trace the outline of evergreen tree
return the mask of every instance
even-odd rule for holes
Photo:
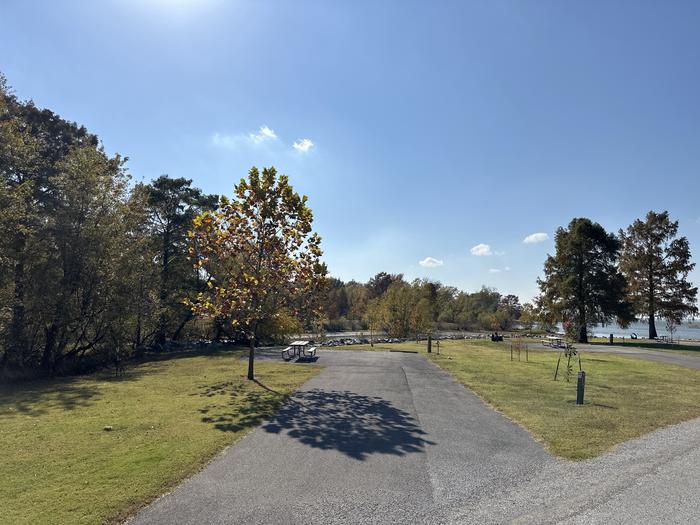
[[[633,305],[637,314],[646,317],[648,321],[650,339],[657,338],[656,320],[657,316],[669,319],[679,320],[698,311],[696,303],[698,290],[688,280],[688,275],[695,265],[691,260],[691,254],[687,237],[677,237],[678,229],[678,221],[671,221],[667,211],[659,213],[650,211],[643,220],[638,219],[624,231],[619,233],[622,244],[620,259],[620,267],[629,282],[629,298]]]
[[[620,243],[614,234],[608,234],[601,225],[586,218],[574,218],[567,228],[558,228],[555,238],[556,252],[554,256],[548,256],[544,268],[544,279],[537,279],[542,293],[541,303],[561,321],[573,323],[578,337],[578,342],[587,343],[587,330],[589,326],[599,323],[607,323],[614,319],[622,326],[626,326],[633,319],[632,306],[627,300],[627,287],[625,277],[618,271],[617,264]]]

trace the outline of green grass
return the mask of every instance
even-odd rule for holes
[[[197,471],[218,451],[241,437],[278,408],[286,396],[318,371],[318,367],[265,362],[256,362],[257,383],[245,381],[246,362],[239,360],[239,349],[205,353],[188,352],[135,366],[120,380],[107,374],[0,386],[0,514],[2,523],[97,523],[121,519],[140,506],[176,485],[179,481]],[[113,426],[113,431],[105,431],[104,426]]]
[[[522,362],[510,360],[509,343],[495,343],[480,341],[441,341],[440,356],[436,354],[435,344],[430,358],[434,363],[448,371],[492,406],[527,429],[554,454],[570,459],[579,460],[598,456],[619,443],[639,436],[658,428],[700,416],[700,371],[683,367],[610,354],[582,353],[583,368],[586,372],[586,404],[576,407],[576,378],[569,383],[562,380],[553,381],[558,353],[543,351],[529,351],[529,362],[521,355]],[[390,345],[375,345],[375,350],[399,349],[425,351],[425,342]],[[579,370],[577,361],[574,370]],[[351,347],[357,349],[370,347]]]

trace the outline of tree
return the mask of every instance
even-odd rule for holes
[[[510,330],[516,321],[521,317],[522,307],[518,296],[511,294],[500,297],[499,305],[495,315],[500,322],[501,330]]]
[[[667,211],[657,213],[650,211],[643,221],[638,219],[624,231],[619,232],[622,245],[620,260],[620,268],[627,278],[629,285],[629,298],[638,314],[648,318],[649,339],[657,338],[656,321],[657,314],[667,319],[679,319],[698,312],[696,304],[698,288],[692,286],[688,279],[688,274],[696,266],[691,261],[689,244],[686,237],[677,237],[678,229],[678,221],[672,222]]]
[[[44,261],[34,263],[33,278],[30,283],[31,297],[40,299],[40,303],[34,302],[33,317],[42,321],[43,333],[40,367],[53,373],[66,359],[74,359],[106,341],[107,335],[112,326],[106,313],[112,302],[115,281],[122,279],[115,271],[117,260],[116,240],[123,238],[119,231],[123,223],[122,198],[126,190],[127,178],[123,171],[123,160],[118,156],[109,159],[100,149],[90,146],[74,147],[58,166],[58,173],[50,178],[50,183],[56,194],[56,204],[40,236],[52,247],[44,255]]]
[[[616,266],[620,244],[615,236],[606,232],[602,226],[585,218],[574,218],[566,229],[561,227],[557,230],[555,238],[556,252],[554,256],[548,256],[544,266],[544,279],[537,279],[542,293],[541,303],[560,320],[574,323],[578,336],[578,342],[585,343],[589,326],[599,323],[606,324],[614,318],[624,327],[633,319],[631,304],[626,300],[627,290],[626,280]]]
[[[518,319],[521,326],[526,330],[532,330],[537,321],[537,316],[536,312],[535,307],[532,303],[524,303],[521,307],[520,317]]]
[[[34,324],[28,310],[28,302],[34,301],[38,306],[43,306],[38,298],[29,295],[30,287],[38,283],[34,278],[41,274],[34,273],[47,250],[51,250],[51,243],[45,235],[54,210],[60,205],[60,195],[53,182],[65,160],[77,148],[97,148],[97,138],[82,127],[61,118],[49,110],[37,108],[32,102],[21,102],[10,90],[4,77],[0,74],[0,197],[4,202],[0,228],[11,233],[2,238],[0,245],[7,274],[11,276],[10,315],[6,346],[0,366],[23,366],[30,356],[39,325]]]
[[[214,195],[205,195],[200,189],[191,187],[192,180],[181,178],[174,179],[164,174],[145,187],[148,195],[147,207],[150,217],[153,238],[156,244],[156,259],[160,265],[159,280],[159,307],[158,328],[155,335],[155,347],[162,348],[167,338],[177,339],[184,326],[190,319],[192,315],[190,308],[183,312],[182,299],[199,287],[198,276],[186,259],[187,251],[187,233],[195,216],[206,210],[214,209],[219,198]]]
[[[384,295],[392,283],[403,281],[403,274],[389,274],[385,272],[380,272],[370,279],[367,284],[367,288],[369,292],[369,300]]]
[[[242,179],[235,188],[233,199],[222,197],[217,210],[204,212],[195,218],[190,236],[190,257],[194,259],[195,269],[208,278],[208,288],[189,303],[195,313],[226,319],[238,333],[249,340],[248,379],[254,380],[254,365],[255,343],[262,327],[285,313],[298,317],[301,309],[312,308],[312,300],[324,285],[327,271],[325,264],[321,263],[320,237],[312,231],[313,214],[307,203],[307,197],[298,195],[289,183],[287,175],[278,176],[274,168],[264,168],[261,174],[254,166],[249,173],[248,180]]]
[[[374,344],[373,337],[374,334],[382,324],[382,306],[380,297],[368,301],[364,319],[370,331],[370,343],[373,348]]]
[[[412,331],[415,319],[414,312],[417,297],[413,292],[411,285],[403,281],[395,281],[388,288],[382,298],[382,307],[383,325],[390,337],[407,337]]]

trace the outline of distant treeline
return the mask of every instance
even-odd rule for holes
[[[338,279],[330,279],[324,308],[327,318],[324,323],[324,328],[329,331],[366,330],[386,331],[391,337],[406,337],[412,335],[428,334],[436,330],[479,330],[502,331],[511,329],[521,317],[524,309],[516,295],[502,295],[492,288],[484,288],[476,292],[469,293],[429,280],[416,280],[407,283],[401,274],[395,275],[382,272],[377,274],[366,283],[351,281],[346,283]],[[532,324],[532,308],[526,304],[524,323]]]

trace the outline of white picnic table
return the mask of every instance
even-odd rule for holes
[[[542,341],[543,346],[549,346],[553,348],[558,348],[562,347],[564,340],[562,337],[556,336],[546,336]]]
[[[282,356],[284,360],[290,360],[295,357],[300,358],[304,358],[315,357],[316,351],[316,347],[310,347],[310,341],[298,340],[290,343],[290,345],[282,351]]]

